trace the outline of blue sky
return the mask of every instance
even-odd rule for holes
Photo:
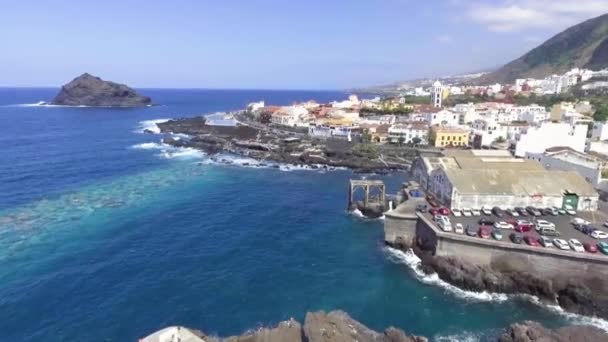
[[[418,77],[431,77],[479,70],[500,65],[519,56],[554,34],[577,22],[608,12],[608,0],[311,0],[261,0],[87,1],[66,0],[60,1],[0,0],[0,86],[58,86],[86,71],[104,78],[140,87],[297,89],[333,89],[382,84]]]

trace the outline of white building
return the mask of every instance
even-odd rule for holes
[[[286,106],[288,107],[283,107],[271,116],[271,123],[278,125],[294,127],[298,126],[303,127],[307,127],[311,118],[310,118],[308,110],[300,106]]]
[[[498,139],[507,139],[507,129],[494,119],[490,118],[491,119],[479,119],[473,122],[471,126],[472,130],[472,144],[474,148],[479,148],[483,147],[490,146]]]
[[[310,124],[308,128],[308,133],[310,136],[322,138],[338,137],[341,138],[348,138],[355,134],[360,132],[360,126],[344,126],[321,124]]]
[[[392,143],[399,143],[401,138],[403,143],[414,143],[414,139],[419,140],[418,144],[423,145],[428,145],[429,126],[425,123],[417,122],[406,123],[396,124],[392,126],[388,129],[388,141]]]
[[[441,111],[433,113],[432,112],[424,113],[425,121],[431,126],[435,125],[454,126],[458,126],[460,121],[460,115],[454,112],[446,110],[441,110]]]
[[[515,155],[519,157],[525,157],[527,153],[532,153],[537,154],[544,153],[548,148],[555,147],[568,147],[576,151],[581,152],[585,152],[586,138],[588,129],[587,125],[572,125],[565,123],[552,123],[546,122],[537,127],[530,127],[525,134],[521,134],[516,144],[516,148]]]
[[[331,103],[332,107],[337,108],[347,108],[358,107],[361,103],[358,98],[357,95],[350,95],[348,99],[349,100],[341,101],[342,102],[335,101]]]
[[[439,108],[442,107],[443,93],[443,87],[441,83],[442,82],[436,81],[433,83],[431,95],[432,106]]]
[[[539,124],[548,120],[549,119],[549,115],[550,114],[545,111],[528,111],[521,113],[518,120],[521,121],[525,121],[529,123],[535,124]]]
[[[594,122],[593,126],[591,139],[594,140],[608,140],[608,123],[606,122]]]
[[[510,142],[515,142],[520,139],[521,135],[526,133],[528,128],[531,126],[527,123],[521,122],[511,122],[507,123],[502,123],[500,124],[506,132],[506,140]]]

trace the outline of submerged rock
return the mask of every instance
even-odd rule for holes
[[[52,100],[51,104],[55,105],[76,106],[115,107],[133,107],[146,106],[151,103],[151,98],[138,95],[136,91],[125,85],[103,80],[87,73],[85,73],[63,86],[57,96]]]

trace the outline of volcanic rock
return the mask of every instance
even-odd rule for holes
[[[85,73],[63,86],[57,96],[52,100],[51,104],[55,105],[76,106],[111,107],[137,107],[150,105],[151,99],[148,97],[138,95],[136,91],[125,85],[103,80],[87,73]]]

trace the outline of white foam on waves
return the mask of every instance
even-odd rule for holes
[[[608,332],[608,321],[600,318],[581,315],[564,311],[558,304],[548,304],[541,302],[539,298],[531,295],[523,294],[511,295],[495,293],[466,291],[452,285],[440,279],[436,273],[428,275],[421,270],[421,259],[411,250],[405,252],[389,247],[384,247],[390,261],[397,263],[404,264],[410,268],[417,279],[424,283],[439,286],[458,297],[465,299],[486,302],[494,301],[497,302],[503,302],[511,298],[517,298],[526,300],[542,308],[553,312],[563,317],[569,322],[574,325],[591,325]],[[446,336],[444,341],[453,341],[467,340],[466,338],[462,339],[449,339],[453,336]]]
[[[425,274],[421,268],[421,260],[417,257],[411,249],[405,252],[389,247],[385,247],[389,260],[396,263],[404,264],[410,268],[417,279],[426,284],[434,285],[438,286],[455,295],[458,297],[469,300],[487,302],[491,301],[502,302],[507,300],[508,296],[505,294],[499,294],[484,292],[465,291],[442,280],[439,277],[437,273],[429,274]]]
[[[366,217],[359,209],[355,209],[351,211],[349,211],[349,214],[361,219],[364,220],[368,221],[383,220],[385,219],[385,216],[383,215],[377,218],[372,218]]]
[[[158,150],[161,152],[157,156],[167,159],[201,159],[206,157],[206,154],[201,151],[191,148],[176,147],[166,144],[162,143],[148,142],[134,145],[130,147],[134,149],[149,150]]]
[[[166,118],[162,118],[160,119],[146,120],[140,121],[135,133],[142,133],[146,130],[150,131],[156,134],[160,134],[160,130],[156,123],[160,123],[168,121],[171,119]]]

